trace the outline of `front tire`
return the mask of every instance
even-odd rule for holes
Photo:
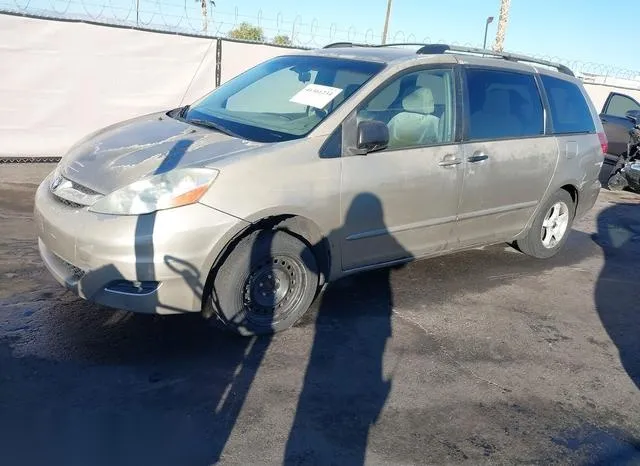
[[[525,237],[516,241],[517,249],[526,254],[533,257],[542,259],[549,258],[557,254],[565,244],[574,219],[575,211],[575,205],[573,200],[569,193],[564,190],[560,190],[548,199],[537,215]]]
[[[314,299],[318,288],[319,276],[316,260],[311,248],[302,241],[284,231],[262,230],[252,233],[241,240],[233,249],[215,273],[212,290],[205,303],[227,329],[245,336],[270,334],[289,328],[306,312]]]

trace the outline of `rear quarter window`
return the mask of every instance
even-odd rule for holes
[[[543,75],[541,77],[543,85],[549,101],[553,130],[553,134],[589,133],[594,133],[596,129],[591,112],[583,94],[578,86],[571,82]]]
[[[472,140],[530,137],[544,134],[544,128],[543,107],[534,76],[529,74],[508,71],[470,68],[466,71],[469,100],[469,126],[468,137]]]

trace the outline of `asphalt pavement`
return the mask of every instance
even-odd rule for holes
[[[564,251],[547,261],[533,260],[502,244],[415,263],[398,269],[361,274],[330,285],[298,325],[271,338],[240,338],[214,329],[197,315],[156,317],[132,314],[91,305],[64,291],[45,271],[38,254],[32,219],[32,202],[36,184],[52,166],[0,166],[0,465],[56,465],[359,464],[387,465],[468,464],[640,464],[640,195],[602,191],[594,210],[575,224]]]

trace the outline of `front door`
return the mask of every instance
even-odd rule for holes
[[[361,106],[351,120],[354,124],[345,124],[344,130],[356,134],[357,122],[366,119],[375,119],[388,124],[390,136],[389,147],[385,150],[364,155],[347,155],[342,158],[341,200],[342,225],[340,236],[343,270],[356,269],[431,254],[446,249],[453,235],[462,182],[462,155],[460,146],[454,142],[455,127],[454,78],[453,69],[432,69],[404,73],[385,85]]]
[[[633,122],[626,117],[627,110],[640,110],[640,104],[629,96],[617,93],[611,93],[608,97],[600,116],[608,141],[608,153],[618,156],[627,151],[627,145],[629,141],[629,132],[633,127]]]
[[[525,226],[545,192],[552,177],[558,159],[558,146],[554,137],[545,135],[543,104],[533,75],[494,69],[468,68],[466,72],[466,85],[468,98],[466,115],[468,126],[464,147],[464,176],[462,197],[458,215],[458,236],[461,248],[509,239],[521,231]]]

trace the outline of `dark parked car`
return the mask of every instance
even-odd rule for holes
[[[626,152],[629,139],[629,131],[633,128],[634,122],[627,116],[628,112],[640,112],[640,103],[628,95],[614,92],[610,93],[604,105],[600,116],[608,141],[608,151],[607,158],[613,161],[617,160],[618,156]]]

